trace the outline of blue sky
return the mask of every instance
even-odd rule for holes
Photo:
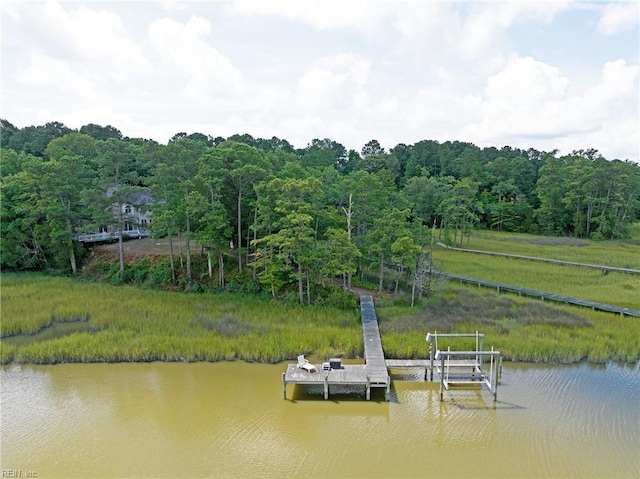
[[[424,139],[469,141],[481,146],[510,146],[568,153],[575,149],[597,148],[605,157],[639,161],[639,2],[536,1],[476,2],[242,0],[238,1],[152,2],[6,1],[2,1],[2,66],[0,116],[21,127],[58,120],[75,129],[87,123],[112,124],[128,136],[150,138],[164,143],[177,132],[200,132],[218,137],[245,132],[257,137],[279,136],[302,148],[315,138],[329,138],[357,150],[373,138],[389,149],[400,143],[411,144]]]

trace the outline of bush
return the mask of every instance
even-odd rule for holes
[[[314,295],[317,304],[321,304],[328,305],[342,309],[351,310],[357,308],[357,300],[356,295],[352,293],[334,285],[329,285],[322,287],[318,287]]]

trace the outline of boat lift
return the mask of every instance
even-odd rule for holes
[[[477,332],[473,334],[448,334],[428,333],[425,340],[430,343],[430,380],[433,381],[434,368],[438,371],[440,378],[440,399],[443,400],[444,390],[454,385],[486,385],[491,392],[495,401],[497,401],[498,376],[501,363],[501,355],[499,351],[484,351],[484,335]],[[445,351],[439,351],[437,343],[438,338],[476,338],[476,347],[474,351],[451,351],[450,347]],[[485,362],[489,367],[489,371],[485,371]]]

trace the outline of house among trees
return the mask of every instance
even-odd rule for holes
[[[109,223],[103,227],[98,231],[91,233],[81,233],[76,236],[77,241],[88,243],[93,242],[106,241],[118,238],[120,229],[119,225],[122,224],[122,235],[124,239],[129,238],[138,238],[150,236],[151,218],[151,207],[155,202],[149,191],[145,189],[137,191],[126,192],[121,195],[117,194],[118,188],[114,186],[108,189],[106,195],[109,198],[115,198],[110,207],[113,223]]]
[[[114,203],[113,207],[114,211],[114,217],[118,218],[118,208],[120,208],[120,212],[123,222],[123,234],[136,231],[140,232],[137,236],[148,236],[151,223],[151,207],[155,202],[150,193],[144,190],[130,193],[124,197],[124,202],[120,203]]]

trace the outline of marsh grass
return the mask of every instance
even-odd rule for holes
[[[202,327],[210,331],[214,331],[221,336],[230,337],[248,334],[255,329],[253,325],[249,323],[240,321],[232,316],[226,316],[221,319],[215,319],[203,317],[196,317],[190,322],[190,326],[195,327]],[[261,328],[263,333],[267,332],[265,328]]]
[[[355,303],[352,311],[324,306],[305,307],[271,302],[248,295],[178,293],[92,283],[82,283],[66,278],[16,274],[4,274],[0,292],[2,301],[2,335],[32,333],[47,325],[52,317],[75,317],[85,314],[94,328],[94,332],[75,333],[64,337],[20,346],[9,345],[2,341],[2,361],[41,363],[97,361],[211,361],[237,359],[252,361],[273,362],[294,358],[300,354],[318,352],[329,356],[356,357],[362,354],[361,326]]]
[[[54,318],[86,317],[92,331],[78,332],[59,338],[20,345],[0,341],[0,361],[30,363],[152,361],[212,361],[242,359],[247,361],[276,362],[293,358],[302,353],[326,360],[330,357],[354,358],[362,356],[363,348],[359,312],[323,306],[304,307],[274,302],[250,295],[210,294],[191,294],[80,282],[65,278],[18,274],[3,274],[0,292],[3,335],[38,331]],[[493,346],[509,360],[562,362],[618,360],[632,362],[640,359],[640,321],[636,318],[623,317],[582,308],[563,306],[513,296],[499,295],[487,289],[453,287],[451,283],[442,285],[430,298],[424,299],[418,307],[410,308],[406,301],[383,297],[378,299],[376,308],[384,348],[388,357],[415,358],[428,356],[425,334],[430,331],[467,333],[478,331],[485,334],[485,348]],[[452,347],[474,348],[474,340],[463,344],[456,342]],[[438,348],[445,349],[449,344],[442,340]]]
[[[640,359],[640,322],[635,318],[625,317],[568,306],[553,306],[540,301],[499,295],[488,291],[446,286],[430,300],[424,302],[420,308],[396,306],[391,301],[381,304],[377,309],[384,350],[388,357],[409,358],[428,357],[428,347],[424,339],[427,332],[455,333],[473,333],[477,331],[485,334],[485,350],[493,346],[508,360],[573,363],[586,359],[593,362],[604,362],[611,360],[634,362]],[[443,338],[438,343],[438,349],[474,349],[475,340],[447,340]]]
[[[611,272],[607,275],[598,270],[571,266],[473,254],[443,249],[438,249],[435,254],[436,262],[443,271],[470,277],[583,299],[635,309],[640,309],[640,275]],[[640,258],[640,248],[636,247],[636,253]]]
[[[553,237],[483,230],[473,234],[468,245],[464,242],[464,248],[487,251],[528,256],[625,268],[640,269],[640,223],[632,225],[631,238],[623,240],[597,241],[565,237]]]

